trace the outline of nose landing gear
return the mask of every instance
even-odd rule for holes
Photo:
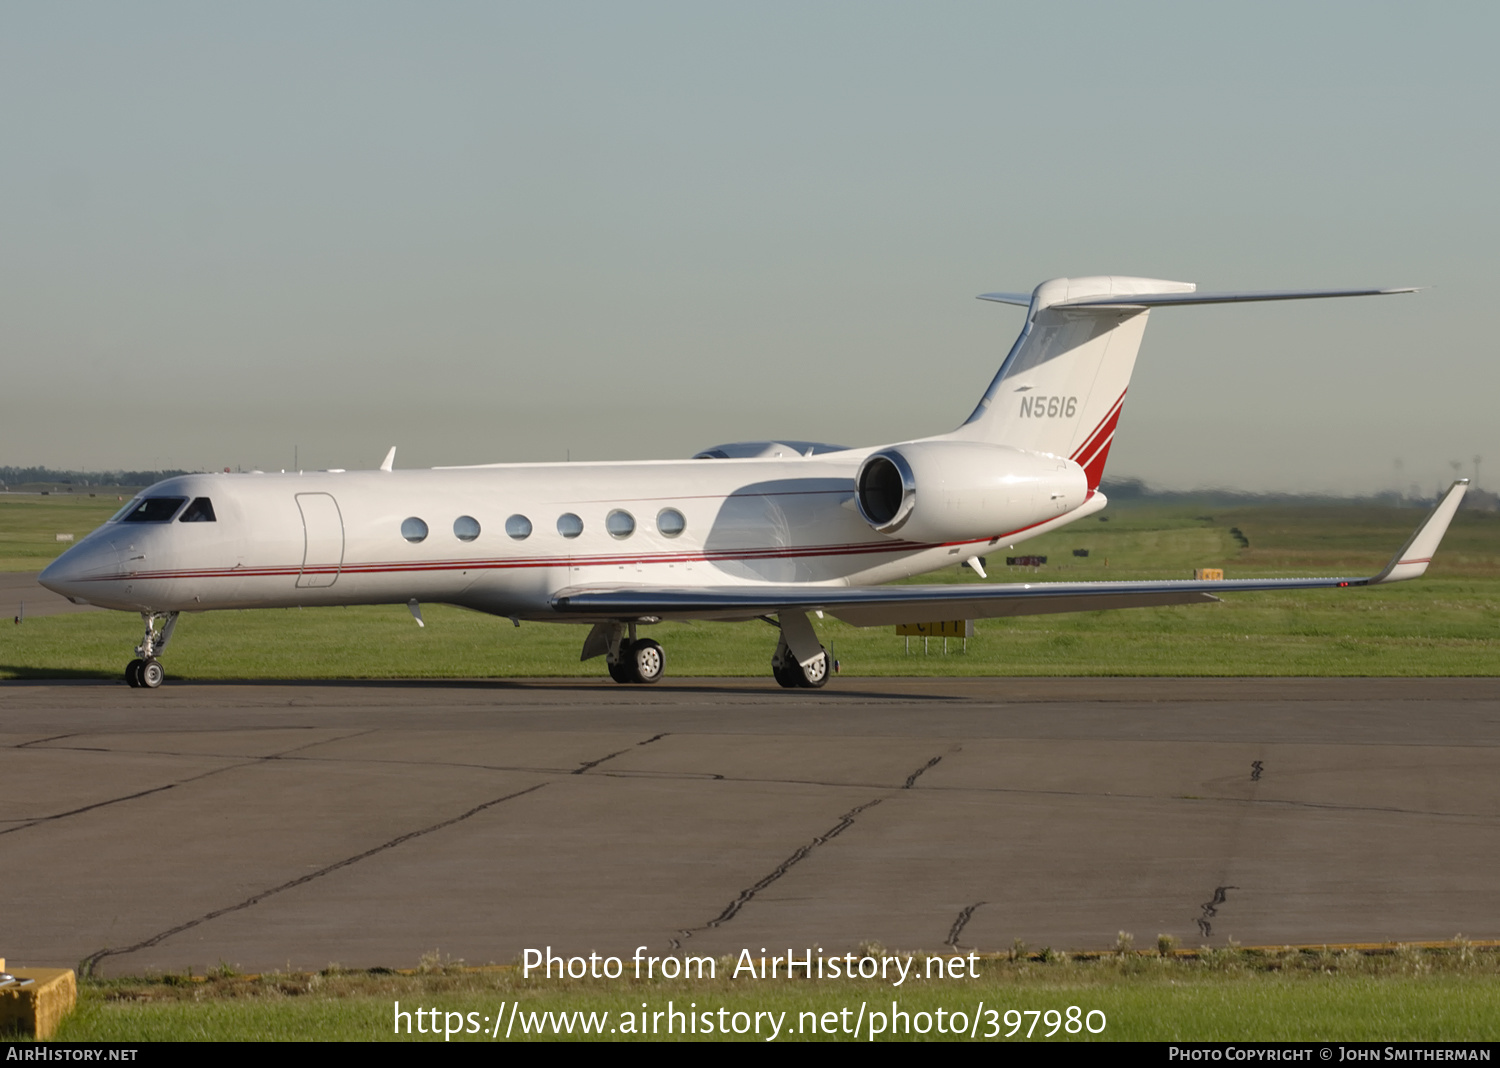
[[[143,641],[136,649],[137,658],[130,661],[124,672],[125,681],[133,688],[158,688],[164,679],[164,669],[156,657],[167,646],[180,614],[176,611],[165,614],[143,611],[141,615],[145,627]],[[160,632],[155,628],[160,620],[166,621]]]

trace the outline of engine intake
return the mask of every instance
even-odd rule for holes
[[[915,479],[910,467],[898,452],[875,453],[865,461],[857,475],[857,505],[863,517],[877,532],[894,533],[907,521],[915,505]]]
[[[855,476],[855,503],[862,517],[877,532],[919,542],[947,543],[976,540],[1019,531],[1080,507],[1087,495],[1086,477],[1080,465],[1062,458],[988,443],[941,440],[912,442],[884,449],[868,456]]]

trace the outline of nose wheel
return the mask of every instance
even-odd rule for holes
[[[138,658],[130,661],[125,670],[125,681],[133,688],[158,688],[164,679],[164,670],[160,662],[154,659]]]
[[[137,657],[127,664],[124,673],[125,682],[133,688],[145,688],[154,689],[160,686],[164,679],[164,669],[156,657],[166,646],[171,636],[178,618],[178,612],[172,612],[164,615],[151,612],[141,612],[144,628],[143,642],[136,649]],[[157,626],[158,621],[165,621],[162,628],[158,633]]]

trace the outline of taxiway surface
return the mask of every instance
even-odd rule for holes
[[[83,612],[95,612],[103,610],[90,605],[75,605],[60,595],[39,585],[37,581],[38,572],[0,572],[0,618],[20,622],[27,618]]]
[[[1477,680],[839,679],[822,691],[781,692],[770,680],[671,680],[653,688],[571,680],[293,684],[171,683],[154,693],[98,682],[0,683],[0,773],[7,787],[0,829],[0,864],[10,881],[6,958],[29,967],[94,962],[100,975],[211,968],[222,962],[246,970],[415,965],[425,952],[475,964],[513,960],[524,947],[629,955],[635,948],[717,954],[812,946],[840,952],[869,940],[894,948],[1109,947],[1122,929],[1146,945],[1164,932],[1186,945],[1500,938],[1500,681]]]

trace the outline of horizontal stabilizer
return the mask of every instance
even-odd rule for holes
[[[1134,294],[1127,297],[1092,297],[1060,301],[1049,306],[1056,308],[1081,308],[1125,310],[1177,305],[1237,303],[1398,294],[1416,292],[1420,287],[1320,290],[1287,290],[1242,292]]]
[[[1290,290],[1203,293],[1194,292],[1146,293],[1106,297],[1093,296],[1049,302],[1046,306],[1056,308],[1087,308],[1113,310],[1144,309],[1152,307],[1178,305],[1238,303],[1397,294],[1416,292],[1422,287],[1389,288]],[[1034,296],[1030,293],[997,293],[980,294],[978,299],[1029,307]]]

